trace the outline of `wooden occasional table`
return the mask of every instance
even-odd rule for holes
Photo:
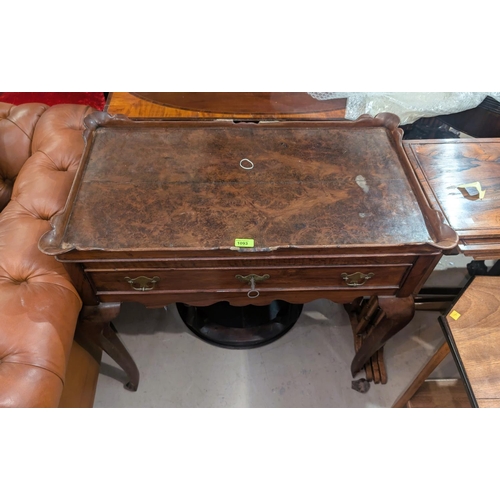
[[[476,276],[465,289],[448,314],[439,318],[447,341],[460,373],[473,407],[491,408],[500,408],[500,281],[500,277]]]
[[[456,231],[459,237],[459,243],[456,250],[475,259],[468,265],[470,274],[487,272],[483,260],[497,260],[487,277],[478,276],[466,290],[456,290],[461,305],[470,300],[476,301],[477,310],[469,309],[458,322],[447,317],[441,321],[448,339],[455,347],[454,353],[466,381],[466,372],[471,372],[480,396],[474,396],[472,385],[468,385],[470,399],[480,406],[488,403],[483,395],[484,387],[480,388],[478,375],[479,365],[470,363],[474,342],[465,343],[465,333],[473,339],[478,335],[486,342],[485,347],[491,350],[491,356],[484,356],[474,347],[476,355],[482,356],[481,371],[490,373],[492,381],[498,362],[493,359],[496,344],[491,344],[494,335],[481,330],[487,319],[496,318],[498,322],[495,300],[491,300],[492,287],[497,286],[500,269],[500,186],[499,164],[500,160],[500,138],[419,140],[405,141],[404,147],[430,205],[443,213],[446,223]],[[447,343],[443,342],[426,365],[394,406],[403,407],[450,352]],[[488,307],[487,318],[478,317],[486,311],[479,305]],[[477,328],[473,325],[476,320],[479,324]],[[466,331],[460,329],[467,324]],[[463,350],[464,356],[459,355]]]
[[[430,205],[445,215],[446,223],[456,231],[460,239],[457,250],[476,259],[500,259],[500,177],[499,173],[500,153],[500,139],[464,139],[414,140],[404,142],[404,148],[415,170]]]
[[[85,302],[80,329],[88,337],[99,343],[124,369],[130,378],[129,388],[136,390],[140,373],[111,326],[122,302],[133,301],[153,308],[176,302],[202,306],[225,300],[233,305],[265,305],[277,299],[299,304],[323,298],[344,304],[350,309],[357,347],[351,368],[353,376],[366,366],[383,383],[386,379],[377,362],[381,347],[413,318],[414,310],[413,296],[429,276],[445,250],[454,249],[458,240],[456,233],[442,222],[442,215],[429,207],[402,146],[398,118],[388,113],[355,121],[323,121],[235,123],[231,120],[213,121],[136,121],[97,112],[86,120],[86,151],[64,212],[54,222],[54,229],[42,238],[39,248],[65,263]]]
[[[476,276],[470,280],[446,315],[439,318],[446,339],[437,350],[429,362],[421,371],[403,394],[395,403],[393,407],[399,408],[404,407],[419,390],[432,372],[451,351],[459,371],[472,407],[489,408],[500,408],[500,277],[492,276]]]

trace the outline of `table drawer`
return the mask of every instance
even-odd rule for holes
[[[135,269],[111,271],[89,270],[88,272],[97,292],[134,292],[179,291],[183,292],[210,291],[248,291],[252,289],[262,290],[353,289],[394,289],[399,288],[411,265],[388,265],[282,268],[222,268],[200,269]]]

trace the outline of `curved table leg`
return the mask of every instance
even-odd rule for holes
[[[139,371],[133,359],[117,335],[116,329],[110,322],[117,317],[120,309],[120,303],[108,303],[95,306],[85,306],[82,310],[77,328],[77,334],[82,336],[96,344],[110,356],[125,372],[129,380],[124,386],[131,391],[136,391],[139,383]]]
[[[412,296],[404,298],[390,297],[376,297],[379,310],[373,327],[364,339],[360,348],[355,355],[351,365],[351,370],[352,376],[355,376],[378,350],[383,347],[385,343],[409,323],[413,317],[415,312],[414,300]]]
[[[127,389],[136,392],[139,384],[139,370],[133,359],[117,335],[117,332],[115,328],[112,324],[106,324],[103,329],[101,341],[104,351],[124,370],[130,380],[123,386]]]

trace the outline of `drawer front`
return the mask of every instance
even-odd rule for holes
[[[220,292],[227,291],[232,292],[236,291],[247,292],[254,289],[262,291],[283,290],[315,290],[320,289],[331,290],[348,289],[398,289],[411,266],[401,264],[399,265],[346,266],[324,267],[278,268],[223,268],[201,269],[137,269],[110,271],[102,271],[94,269],[88,272],[97,292],[108,292],[155,293],[159,291],[194,292],[213,291]]]

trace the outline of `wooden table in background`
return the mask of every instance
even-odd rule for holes
[[[459,244],[456,251],[476,259],[468,264],[469,274],[487,271],[483,261],[491,259],[497,261],[486,277],[478,276],[466,292],[459,289],[449,290],[456,299],[461,296],[463,301],[469,300],[476,288],[487,283],[498,284],[500,268],[498,261],[500,257],[500,138],[465,139],[412,140],[404,142],[404,147],[430,205],[444,215],[446,223],[456,231],[459,237]],[[441,390],[437,390],[437,384],[425,381],[450,352],[447,341],[443,342],[426,365],[395,404],[395,408],[403,406],[415,395],[419,398],[425,391],[428,404],[433,404],[432,399],[444,405],[451,403],[461,407],[469,405],[461,395],[465,393],[463,383],[450,384],[448,388],[441,384]],[[447,318],[443,324],[450,324],[448,339],[453,339],[452,333],[465,323],[463,318],[456,322]],[[483,358],[481,364],[483,370],[495,370],[491,358]],[[477,189],[459,187],[477,182],[485,193],[482,199]],[[489,307],[497,307],[485,291],[480,291]],[[494,346],[489,344],[488,348],[500,350],[500,341]],[[469,350],[460,337],[459,343],[464,350]],[[473,328],[467,328],[468,334],[477,335]],[[443,396],[452,396],[454,401],[442,400]],[[439,289],[434,289],[436,296],[439,301]],[[467,316],[477,320],[469,310]],[[475,364],[474,373],[479,368]],[[492,310],[493,317],[498,314]]]
[[[439,319],[441,323],[452,354],[456,362],[471,401],[472,406],[484,408],[500,408],[500,277],[484,276],[475,276],[464,290],[462,294],[446,316]]]
[[[458,249],[462,253],[475,259],[496,260],[500,258],[500,139],[465,139],[445,139],[404,141],[404,147],[430,205],[444,214],[446,223],[456,231],[460,238]],[[482,200],[476,188],[461,188],[460,186],[477,182],[485,193]]]
[[[442,399],[442,395],[454,397],[454,406],[466,407],[468,406],[484,408],[500,408],[500,276],[477,276],[471,279],[447,314],[439,318],[446,340],[442,343],[433,356],[404,393],[396,402],[393,407],[414,406],[410,403],[415,395],[420,400],[423,392],[428,399],[426,407],[447,407],[446,399]],[[433,383],[424,383],[426,379],[451,351],[464,384],[459,381],[453,385],[448,385],[450,390],[436,391],[432,399],[429,388]],[[465,392],[470,400],[469,405],[460,394]]]
[[[105,109],[110,115],[123,114],[132,119],[210,119],[261,120],[265,119],[280,120],[321,120],[344,119],[345,113],[346,99],[338,99],[322,101],[315,99],[305,92],[293,92],[289,93],[277,92],[208,92],[174,93],[170,92],[156,93],[141,92],[129,93],[113,92],[109,94]]]

